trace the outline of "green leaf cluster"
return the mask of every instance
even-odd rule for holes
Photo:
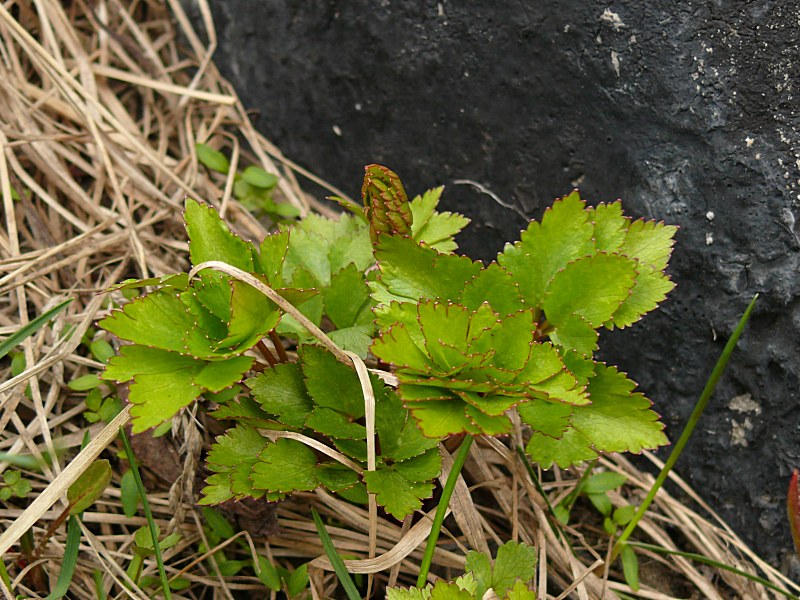
[[[3,482],[0,486],[0,501],[7,501],[13,497],[20,498],[24,498],[31,492],[32,488],[31,482],[23,477],[21,471],[10,469],[3,472]]]
[[[131,381],[129,400],[132,404],[133,428],[135,433],[160,424],[204,393],[221,391],[240,381],[253,364],[253,358],[243,354],[278,324],[281,315],[276,306],[253,287],[216,272],[206,271],[191,282],[171,278],[168,285],[136,299],[110,314],[98,325],[131,344],[122,347],[118,356],[111,357],[101,378],[118,382]],[[271,246],[265,256],[251,243],[236,236],[213,209],[190,199],[186,203],[186,223],[190,239],[189,247],[192,263],[196,265],[209,260],[217,260],[254,274],[268,284],[277,278],[275,263],[279,266],[283,256]]]
[[[259,215],[267,215],[276,221],[280,222],[300,216],[300,210],[292,204],[274,202],[273,192],[279,182],[279,177],[255,165],[246,166],[242,171],[234,173],[233,193],[237,200],[247,209]],[[211,171],[227,175],[230,171],[230,163],[225,155],[207,144],[197,143],[195,147],[199,162]]]
[[[387,593],[388,600],[468,600],[484,598],[486,593],[491,589],[497,597],[508,600],[534,600],[536,596],[531,585],[536,571],[537,558],[536,549],[524,543],[509,541],[499,547],[493,562],[488,555],[471,550],[466,556],[466,573],[453,581],[440,580],[423,588],[388,588]]]
[[[291,492],[309,490],[322,486],[349,499],[364,500],[367,492],[375,494],[378,502],[387,512],[400,519],[421,507],[421,501],[433,492],[432,480],[440,473],[441,459],[437,449],[438,440],[423,436],[395,393],[373,375],[371,381],[376,400],[377,466],[375,471],[366,471],[367,453],[364,401],[360,382],[355,372],[321,347],[307,344],[300,349],[298,362],[281,364],[246,381],[252,397],[232,400],[218,408],[211,416],[222,419],[236,419],[238,424],[216,439],[206,460],[213,473],[207,480],[202,505],[247,497],[276,500]],[[272,442],[259,432],[259,428],[296,432],[315,439],[340,452],[363,469],[361,474],[327,456],[316,452],[299,440],[281,437]]]
[[[600,328],[628,327],[657,305],[674,285],[664,273],[676,228],[659,223],[632,220],[624,216],[619,202],[590,207],[574,192],[554,204],[539,222],[533,221],[516,244],[508,246],[489,267],[460,256],[444,253],[406,237],[378,234],[375,254],[381,273],[370,285],[380,334],[371,349],[378,358],[397,367],[400,395],[427,435],[440,436],[461,432],[495,435],[510,431],[509,410],[513,407],[534,432],[526,450],[545,467],[555,463],[566,466],[595,458],[599,452],[634,451],[666,443],[661,424],[644,396],[633,391],[636,385],[615,369],[593,361]]]
[[[308,215],[300,222],[270,237],[288,237],[285,261],[281,273],[287,285],[318,290],[319,294],[298,305],[298,309],[315,325],[324,326],[332,340],[344,349],[365,357],[375,331],[372,312],[373,305],[367,285],[367,271],[374,263],[367,224],[361,219],[346,214],[335,220],[316,215]],[[286,316],[277,331],[296,339],[301,343],[315,343],[310,334],[291,317]]]

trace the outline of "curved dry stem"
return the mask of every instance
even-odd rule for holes
[[[189,273],[190,279],[203,269],[211,269],[219,271],[250,285],[265,295],[280,308],[295,319],[304,327],[327,349],[336,356],[336,358],[345,364],[352,365],[350,357],[333,342],[320,328],[313,323],[294,306],[269,286],[253,275],[226,263],[219,261],[207,261],[193,267]]]
[[[346,466],[359,474],[363,474],[363,469],[357,464],[343,454],[312,438],[296,432],[290,431],[261,429],[257,430],[264,436],[273,440],[280,438],[291,439],[302,443],[324,454]]]

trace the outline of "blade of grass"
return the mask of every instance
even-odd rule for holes
[[[465,462],[474,438],[467,434],[458,450],[440,498],[436,511],[421,564],[416,586],[420,588],[425,586],[443,521],[460,472]]]
[[[119,433],[122,440],[128,462],[133,473],[151,535],[160,580],[164,596],[167,600],[171,600],[171,593],[168,579],[166,575],[164,564],[158,537],[158,532],[147,497],[147,494],[142,481],[138,468],[136,458],[125,430],[121,427]]]
[[[4,561],[0,559],[0,578],[8,589],[11,589],[11,580],[7,571]]]
[[[723,570],[736,574],[776,592],[792,600],[800,600],[799,597],[765,579],[751,573],[748,573],[726,564],[707,557],[700,554],[667,549],[660,546],[637,542],[627,542],[628,546],[640,548],[664,555],[670,555],[679,556],[685,558]]]
[[[709,378],[687,423],[658,476],[634,516],[616,542],[613,549],[611,558],[612,562],[618,557],[619,553],[647,510],[675,464],[691,436],[715,389],[718,382],[726,368],[733,351],[751,315],[758,297],[757,293],[748,306],[728,340]]]
[[[324,524],[316,509],[312,508],[312,514],[322,545],[331,564],[349,599],[350,600],[361,600],[361,597],[343,561],[337,552]]]
[[[57,600],[64,597],[68,593],[76,567],[79,549],[81,533],[78,515],[74,515],[69,518],[67,529],[67,537],[62,565],[56,584],[45,600]]]
[[[4,357],[15,347],[27,338],[32,335],[71,303],[73,299],[68,299],[42,314],[37,317],[19,329],[14,333],[0,343],[0,358]]]

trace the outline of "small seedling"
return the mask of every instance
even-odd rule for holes
[[[132,548],[133,556],[126,570],[127,575],[136,583],[140,583],[144,586],[146,582],[140,582],[140,577],[143,565],[145,559],[155,555],[155,548],[149,527],[144,526],[137,529],[134,535],[134,544]],[[159,551],[161,552],[175,545],[180,541],[181,537],[179,533],[175,532],[160,539],[160,529],[156,524],[156,531],[159,538]],[[158,577],[151,583],[158,583]]]
[[[267,215],[271,217],[277,222],[283,222],[300,216],[300,210],[291,204],[275,202],[272,197],[273,192],[279,181],[278,176],[267,172],[262,168],[255,165],[251,165],[234,174],[233,194],[244,207],[258,215]],[[230,170],[230,163],[224,154],[212,148],[206,144],[199,143],[195,146],[199,162],[210,170],[227,175]]]
[[[396,587],[387,590],[387,600],[444,600],[451,598],[467,600],[491,597],[513,600],[534,600],[536,596],[533,590],[533,579],[536,572],[537,556],[535,548],[523,543],[510,541],[500,546],[493,561],[488,555],[474,551],[468,553],[466,559],[466,571],[464,575],[452,581],[441,580],[423,587],[402,588]]]
[[[13,497],[20,498],[24,498],[31,492],[32,488],[31,482],[23,478],[22,473],[16,470],[6,470],[3,474],[3,482],[0,486],[0,501],[7,501]]]

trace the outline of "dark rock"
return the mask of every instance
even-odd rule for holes
[[[762,293],[756,313],[678,470],[748,542],[776,564],[792,547],[783,507],[790,470],[800,464],[798,247],[797,207],[800,152],[795,95],[800,55],[795,40],[800,11],[793,0],[739,2],[601,1],[542,2],[479,1],[464,3],[385,0],[366,3],[217,0],[211,3],[221,44],[215,58],[248,105],[258,111],[257,126],[291,158],[357,197],[365,163],[379,162],[397,171],[411,192],[446,183],[444,205],[473,217],[473,226],[461,239],[463,250],[474,257],[490,258],[526,224],[522,216],[537,218],[554,199],[577,185],[592,202],[622,198],[627,213],[681,225],[670,273],[679,286],[662,309],[631,330],[607,335],[604,358],[630,372],[664,415],[671,438],[676,438],[736,321],[755,292]],[[480,182],[510,208],[458,180]]]

